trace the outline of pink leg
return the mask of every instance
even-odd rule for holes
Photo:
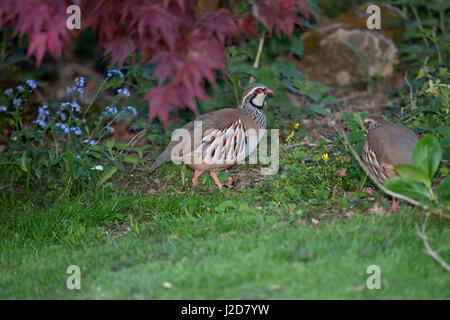
[[[388,212],[391,213],[396,212],[400,207],[399,201],[395,198],[393,196],[392,201],[392,206],[390,208]]]
[[[211,177],[213,178],[216,184],[219,187],[220,191],[223,187],[220,181],[217,176],[217,173],[215,172],[210,172]]]
[[[196,169],[194,173],[194,179],[193,177],[192,182],[195,187],[197,186],[197,182],[199,177],[198,171]]]

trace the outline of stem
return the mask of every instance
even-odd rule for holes
[[[424,32],[421,20],[418,13],[417,9],[413,3],[410,3],[411,8],[416,19],[418,23],[419,30],[423,33],[425,33]],[[426,38],[426,37],[422,36],[424,37],[422,37],[427,48],[429,48],[429,44]]]
[[[256,56],[255,61],[253,66],[258,69],[260,58],[262,51],[265,39],[264,38],[264,34],[263,34],[260,39],[258,47],[258,51]]]
[[[237,89],[236,83],[234,79],[230,75],[230,79],[232,83],[234,96],[235,98],[236,106],[239,106],[239,99]]]
[[[26,190],[26,194],[28,197],[29,193],[29,186],[31,173],[30,175],[31,167],[31,163],[30,166],[27,171],[27,175]]]
[[[257,69],[259,67],[259,63],[262,51],[264,44],[265,39],[264,38],[264,34],[262,34],[259,41],[257,54],[254,62],[253,67]],[[255,81],[255,77],[252,76],[250,79],[250,83],[252,83]]]
[[[99,87],[93,97],[91,101],[87,107],[84,113],[82,118],[85,118],[86,115],[93,103],[95,101],[99,94],[102,90],[104,85],[108,80],[108,78],[107,77]]]
[[[440,20],[440,27],[442,32],[444,36],[444,39],[447,35],[445,24],[444,10],[440,10],[439,12]]]

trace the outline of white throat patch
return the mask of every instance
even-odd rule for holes
[[[265,95],[264,93],[260,93],[262,94],[259,94],[252,100],[253,104],[254,104],[259,107],[262,107],[265,99]]]

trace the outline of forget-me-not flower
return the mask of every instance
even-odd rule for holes
[[[120,77],[121,78],[123,78],[123,74],[120,70],[115,69],[107,71],[107,76],[109,77],[113,77],[111,76],[116,75]]]
[[[130,95],[130,93],[128,89],[126,88],[121,88],[117,90],[117,94],[120,95],[124,95],[122,96],[129,97]]]
[[[82,134],[80,133],[82,133],[80,128],[76,127],[71,127],[70,130],[71,131],[76,135],[78,136]]]
[[[33,89],[36,89],[37,87],[37,85],[35,81],[30,79],[31,80],[27,80],[26,83],[27,85]]]
[[[84,142],[82,143],[88,143],[93,146],[94,144],[95,146],[95,140],[90,140],[90,141],[87,139],[86,139],[82,141]]]
[[[22,101],[20,98],[15,98],[13,101],[13,105],[16,106],[20,105]]]
[[[80,88],[84,87],[85,82],[85,78],[83,77],[77,77],[75,80],[75,85],[79,88]]]
[[[126,106],[122,109],[125,111],[128,111],[132,113],[134,117],[135,116],[137,115],[137,112],[135,108],[131,106]]]

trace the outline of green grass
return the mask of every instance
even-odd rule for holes
[[[189,183],[182,184],[180,174],[183,167],[167,164],[151,177],[144,171],[135,171],[123,178],[135,184],[139,181],[149,181],[149,190],[157,177],[166,190],[150,194],[127,189],[118,181],[99,190],[88,187],[74,194],[39,193],[27,199],[16,199],[3,195],[0,201],[0,298],[5,299],[100,299],[312,299],[316,298],[395,299],[450,299],[449,275],[430,257],[425,254],[422,241],[417,235],[414,224],[423,222],[424,212],[405,205],[396,214],[379,216],[369,211],[375,201],[388,206],[388,201],[378,191],[371,197],[361,191],[366,179],[356,164],[335,160],[344,153],[341,145],[334,148],[327,161],[307,159],[313,155],[320,155],[328,149],[325,141],[316,149],[292,149],[281,154],[280,172],[276,176],[260,177],[260,183],[252,183],[244,189],[217,191],[210,178],[204,178],[194,194],[188,188]],[[447,262],[450,257],[450,234],[447,222],[434,216],[429,219],[427,231],[432,246]],[[366,289],[367,268],[370,264],[381,267],[381,290]],[[78,265],[81,269],[81,290],[69,290],[66,286],[68,265]],[[228,173],[233,179],[242,174],[258,166],[243,166]],[[334,172],[344,167],[348,168],[346,177],[337,177]],[[192,172],[188,169],[186,179],[192,179]],[[171,288],[164,287],[164,281],[173,284]]]

